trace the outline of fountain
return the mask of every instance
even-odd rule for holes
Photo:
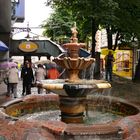
[[[44,80],[40,83],[36,83],[36,87],[41,87],[48,90],[52,90],[55,94],[51,94],[29,95],[25,97],[19,99],[15,99],[2,105],[0,109],[0,122],[8,129],[9,135],[6,135],[5,131],[0,130],[0,139],[1,135],[10,140],[15,139],[32,139],[36,140],[40,139],[43,140],[47,139],[54,140],[116,140],[128,139],[127,138],[133,139],[134,136],[134,132],[137,132],[139,128],[140,116],[138,107],[124,100],[109,96],[105,96],[105,90],[111,89],[111,85],[107,81],[101,80],[88,80],[79,78],[79,72],[85,68],[86,68],[96,61],[92,58],[83,58],[79,57],[79,50],[83,44],[79,43],[78,44],[76,25],[72,28],[72,35],[71,42],[63,45],[68,51],[68,57],[58,57],[53,60],[62,67],[67,69],[69,73],[68,79]],[[135,134],[138,138],[140,135]],[[98,96],[99,92],[102,95]],[[47,114],[41,113],[43,112]],[[107,117],[111,115],[111,117]],[[107,116],[104,118],[103,116]]]
[[[66,123],[82,123],[84,118],[85,106],[85,104],[83,103],[86,98],[86,96],[94,90],[109,88],[111,87],[111,85],[105,81],[88,80],[84,80],[79,78],[79,71],[84,69],[91,65],[94,61],[94,58],[84,58],[79,57],[79,49],[84,45],[80,43],[78,43],[76,25],[75,23],[74,26],[71,30],[72,30],[72,33],[71,42],[63,45],[63,46],[68,52],[67,51],[68,56],[62,58],[58,57],[54,59],[54,62],[62,67],[67,69],[69,74],[69,78],[62,82],[61,81],[58,85],[58,81],[50,83],[51,82],[46,81],[46,83],[36,85],[47,89],[51,89],[49,90],[57,89],[62,90],[62,88],[65,92],[65,94],[59,93],[60,103],[59,108],[60,106],[61,114],[61,120]]]

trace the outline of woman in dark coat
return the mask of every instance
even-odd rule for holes
[[[23,81],[23,89],[22,94],[23,96],[26,91],[26,95],[31,94],[31,88],[33,81],[34,83],[34,78],[33,71],[31,67],[31,64],[29,62],[25,62],[25,64],[21,71],[21,77]]]

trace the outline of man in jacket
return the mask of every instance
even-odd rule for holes
[[[105,77],[107,81],[112,81],[112,71],[113,63],[115,60],[111,51],[110,52],[109,50],[108,55],[105,56]]]
[[[40,82],[42,81],[40,80],[44,80],[46,76],[46,70],[44,69],[42,64],[38,64],[38,68],[35,72],[36,83],[37,81]],[[43,89],[39,87],[38,88],[38,94],[41,94],[43,91]]]

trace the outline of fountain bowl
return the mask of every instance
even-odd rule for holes
[[[111,84],[104,80],[95,80],[91,79],[93,80],[81,79],[76,80],[64,79],[56,79],[54,80],[49,79],[45,80],[41,80],[41,82],[36,83],[36,86],[39,87],[43,88],[47,90],[49,90],[59,95],[64,96],[77,97],[84,96],[84,97],[89,94],[93,94],[93,90],[95,93],[98,92],[100,90],[110,89],[111,88]]]
[[[66,57],[60,58],[62,57],[57,57],[56,59],[55,57],[53,61],[55,62],[62,67],[65,68],[69,70],[70,69],[75,69],[79,70],[84,69],[91,65],[95,60],[94,58],[88,58],[80,57],[76,58]]]
[[[86,116],[86,114],[90,116],[91,111],[95,112],[97,110],[104,112],[110,112],[121,116],[121,118],[116,119],[105,122],[92,123],[88,124],[67,124],[63,122],[60,120],[38,120],[34,119],[30,120],[26,119],[22,120],[22,116],[29,114],[32,114],[36,112],[47,111],[54,111],[59,109],[59,96],[55,94],[44,94],[40,95],[29,95],[23,98],[10,101],[2,105],[1,104],[0,113],[0,119],[4,119],[3,120],[5,127],[9,125],[10,122],[10,126],[9,135],[13,135],[13,133],[17,133],[18,129],[22,134],[21,135],[17,135],[16,139],[23,139],[18,137],[25,137],[24,134],[29,128],[27,127],[31,126],[31,124],[35,126],[36,127],[36,131],[34,132],[39,133],[40,138],[48,138],[48,134],[53,136],[53,140],[60,140],[58,139],[65,140],[65,139],[72,140],[91,140],[89,139],[97,140],[97,139],[101,140],[118,139],[116,140],[126,139],[132,135],[139,127],[138,122],[140,122],[140,115],[139,111],[140,111],[138,107],[122,99],[108,96],[95,96],[91,95],[87,96],[87,99],[83,102],[87,105],[85,114]],[[13,131],[12,134],[10,132],[11,129],[16,126],[16,132]],[[46,135],[42,134],[42,128]],[[4,136],[5,132],[1,131],[1,135],[3,134]],[[6,138],[8,135],[4,137]],[[133,131],[129,131],[132,130],[133,128]]]

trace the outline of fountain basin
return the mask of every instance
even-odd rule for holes
[[[116,119],[110,120],[107,119],[107,122],[93,122],[89,124],[67,124],[59,120],[40,120],[35,119],[31,120],[26,119],[22,120],[22,116],[26,115],[27,114],[31,114],[31,115],[36,112],[47,111],[51,110],[52,111],[58,110],[59,106],[59,99],[58,95],[52,94],[48,94],[50,95],[30,95],[23,98],[14,100],[6,103],[1,106],[0,111],[0,119],[4,118],[3,119],[3,122],[8,120],[8,122],[10,122],[11,126],[9,127],[14,127],[16,124],[17,130],[15,131],[18,131],[18,127],[23,129],[22,132],[23,132],[27,131],[29,126],[27,128],[26,125],[33,124],[36,128],[36,132],[38,127],[41,136],[41,129],[43,129],[46,133],[50,133],[54,136],[54,140],[63,139],[61,140],[69,139],[67,140],[73,139],[88,140],[92,139],[95,140],[99,139],[100,140],[117,139],[119,140],[124,139],[129,137],[133,134],[134,130],[136,131],[139,125],[140,119],[139,108],[136,106],[124,100],[118,98],[103,96],[93,96],[89,96],[88,95],[87,100],[84,101],[86,105],[86,109],[85,116],[90,118],[93,114],[90,112],[95,112],[96,110],[104,112],[110,112],[118,115],[122,117]],[[24,127],[20,126],[21,122]],[[133,132],[128,130],[132,130],[133,128]],[[1,136],[2,134],[3,130],[2,132],[1,130]],[[8,126],[10,124],[8,123],[7,123]],[[23,133],[22,135],[19,136],[23,136]]]
[[[92,94],[94,93],[90,91],[98,92],[99,90],[106,89],[110,89],[111,87],[110,83],[107,82],[103,80],[88,80],[84,79],[80,80],[81,79],[76,80],[64,79],[59,79],[53,80],[49,79],[47,80],[42,80],[41,82],[37,83],[36,84],[37,87],[41,87],[45,89],[50,90],[57,94],[62,96],[66,96],[75,97],[75,96],[80,97],[81,95],[84,96],[88,94]]]
[[[48,80],[40,81],[43,82],[36,85],[39,87],[44,88],[48,90],[51,90],[59,95],[60,101],[60,105],[59,105],[61,112],[61,120],[65,122],[66,123],[82,123],[84,120],[85,105],[83,102],[87,95],[97,93],[102,90],[102,92],[111,88],[111,86],[108,82],[101,80],[103,81],[92,80],[88,80],[82,79],[74,80],[66,79],[68,80],[60,79],[58,80],[51,80],[53,81]]]

